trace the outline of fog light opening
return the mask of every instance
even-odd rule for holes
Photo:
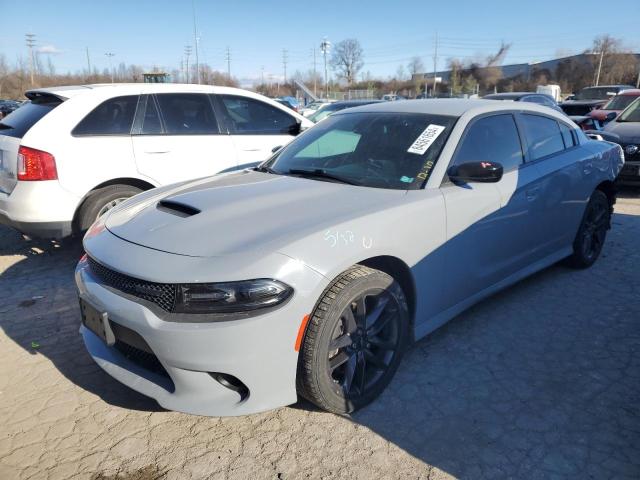
[[[209,375],[219,383],[226,388],[235,392],[240,395],[240,402],[244,401],[249,395],[249,390],[246,385],[237,378],[231,375],[223,373],[213,372],[209,372]]]

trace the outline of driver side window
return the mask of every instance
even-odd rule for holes
[[[471,124],[463,136],[454,157],[451,165],[458,165],[469,162],[497,162],[503,166],[505,172],[518,168],[524,160],[520,139],[513,115],[509,114],[500,114],[481,118]]]

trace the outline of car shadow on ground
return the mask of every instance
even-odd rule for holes
[[[640,474],[640,380],[640,254],[629,247],[633,239],[640,240],[640,216],[615,214],[602,257],[588,270],[573,270],[561,265],[553,266],[478,304],[414,345],[407,353],[394,380],[377,401],[351,416],[352,421],[365,426],[417,458],[458,478],[613,478],[637,478]]]
[[[73,275],[75,266],[82,253],[81,240],[71,239],[60,242],[37,240],[25,240],[16,232],[0,225],[0,252],[3,262],[0,266],[0,296],[0,327],[8,337],[32,355],[42,355],[49,359],[62,374],[76,385],[95,394],[110,404],[124,408],[149,411],[162,410],[156,402],[124,386],[102,371],[93,361],[86,351],[79,332],[80,315]]]

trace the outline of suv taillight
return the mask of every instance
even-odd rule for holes
[[[55,180],[58,179],[55,158],[51,154],[43,151],[27,147],[21,146],[18,152],[18,169],[17,176],[18,180],[25,181]]]

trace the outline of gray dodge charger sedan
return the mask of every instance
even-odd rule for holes
[[[258,167],[144,192],[108,212],[91,227],[84,240],[86,254],[75,269],[82,314],[80,331],[90,355],[111,377],[156,400],[165,408],[202,415],[241,415],[291,404],[301,395],[327,411],[348,413],[375,399],[392,378],[407,347],[481,299],[559,261],[580,268],[590,267],[600,254],[616,197],[613,183],[624,161],[619,145],[589,139],[562,114],[534,104],[479,100],[442,99],[382,103],[341,111],[305,132]],[[216,152],[202,152],[202,162],[216,162]]]

